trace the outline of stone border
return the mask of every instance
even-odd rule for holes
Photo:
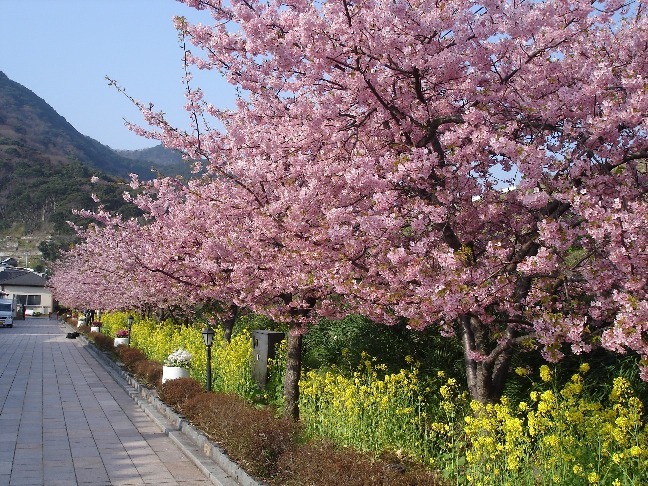
[[[158,398],[156,391],[141,384],[129,373],[123,369],[119,365],[84,336],[80,334],[79,338],[84,342],[85,347],[114,379],[158,426],[164,434],[171,438],[206,476],[217,486],[266,486],[253,478],[235,462],[231,460],[219,446],[211,441],[200,431]],[[62,321],[72,332],[77,330],[66,322]]]

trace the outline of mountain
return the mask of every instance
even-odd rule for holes
[[[127,216],[137,215],[137,209],[123,199],[123,192],[130,187],[125,184],[129,173],[136,173],[144,180],[154,177],[153,169],[164,175],[190,174],[185,164],[179,165],[179,155],[162,147],[121,154],[91,138],[80,133],[41,98],[0,72],[0,256],[12,256],[21,258],[36,247],[50,259],[74,240],[74,233],[66,222],[70,220],[81,225],[83,221],[72,212],[76,209],[93,209],[97,207],[91,195],[96,194],[107,208]],[[99,177],[101,182],[92,184],[90,180],[93,175]]]
[[[152,148],[136,150],[117,150],[116,152],[123,157],[133,160],[143,162],[150,162],[155,161],[155,164],[159,167],[172,168],[183,167],[186,165],[183,160],[180,152],[165,148],[161,144]]]
[[[79,132],[42,99],[25,87],[9,79],[4,73],[0,72],[0,140],[18,142],[24,147],[42,154],[53,162],[77,161],[85,165],[96,168],[111,175],[126,177],[131,173],[137,173],[141,179],[149,179],[153,177],[152,168],[165,175],[186,174],[188,171],[176,154],[161,147],[142,151],[127,151],[126,156]],[[158,156],[162,162],[157,161]]]

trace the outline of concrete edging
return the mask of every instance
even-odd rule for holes
[[[228,457],[224,451],[184,418],[159,399],[156,392],[141,384],[129,373],[122,368],[84,336],[80,334],[79,338],[86,344],[86,348],[115,380],[143,410],[160,428],[164,434],[170,437],[194,463],[198,467],[208,476],[212,483],[218,486],[228,486],[233,480],[237,486],[266,486],[253,478],[242,468]],[[68,328],[73,328],[63,321]],[[212,465],[209,460],[214,461]]]

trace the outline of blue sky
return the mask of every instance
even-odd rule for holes
[[[210,17],[203,12],[198,12],[174,0],[0,0],[0,71],[40,96],[81,133],[115,149],[136,149],[154,146],[156,142],[137,136],[124,127],[123,119],[138,123],[142,119],[126,98],[107,85],[106,75],[118,81],[135,98],[146,103],[153,102],[156,108],[164,111],[175,125],[187,127],[187,117],[182,108],[185,102],[181,80],[183,75],[182,54],[172,20],[173,15],[184,15],[191,21],[209,23]],[[218,106],[227,107],[232,106],[233,92],[215,73],[199,79],[210,101]]]

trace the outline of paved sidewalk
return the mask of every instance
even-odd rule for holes
[[[86,344],[80,339],[66,339],[67,326],[58,321],[45,318],[28,318],[24,321],[15,321],[13,328],[0,328],[0,486],[27,485],[136,485],[149,484],[172,485],[209,485],[211,481],[143,411],[85,348]]]

